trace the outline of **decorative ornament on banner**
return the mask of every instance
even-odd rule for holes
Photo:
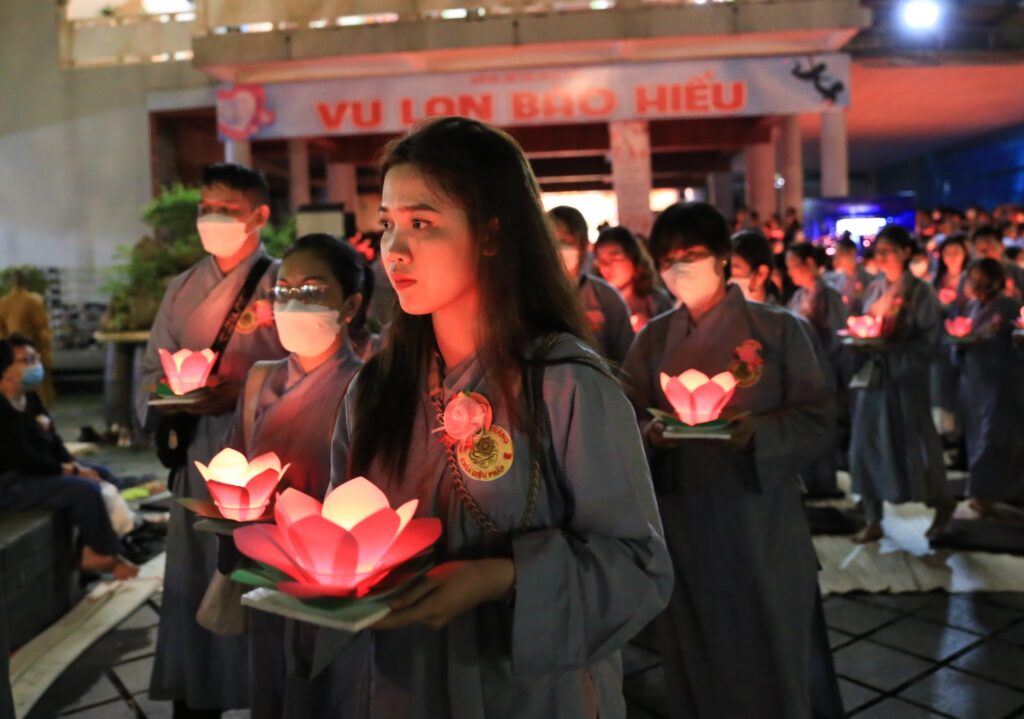
[[[748,116],[816,112],[849,105],[850,61],[845,54],[824,55],[706,60],[396,76],[262,85],[238,85],[220,89],[217,94],[218,130],[222,140],[268,139],[324,135],[349,135],[402,132],[427,116],[463,115],[501,126],[543,125],[569,123],[702,117]]]

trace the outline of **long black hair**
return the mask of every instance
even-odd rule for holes
[[[374,276],[361,254],[348,243],[327,233],[315,233],[305,235],[295,240],[285,251],[282,260],[298,253],[308,253],[317,258],[330,272],[340,284],[346,298],[356,293],[361,293],[362,301],[349,325],[349,335],[359,335],[365,328],[367,308],[373,292]]]
[[[742,258],[750,267],[752,273],[762,266],[768,267],[769,272],[765,284],[766,299],[771,297],[778,301],[780,297],[779,290],[772,280],[771,273],[775,266],[775,258],[768,240],[759,230],[743,230],[732,236],[732,253]]]
[[[938,249],[938,266],[933,283],[934,287],[941,288],[946,277],[949,273],[949,269],[946,265],[943,255],[945,248],[952,245],[956,245],[960,246],[964,254],[964,260],[961,270],[965,276],[970,262],[970,254],[967,248],[967,237],[963,234],[955,234],[947,237],[942,241]]]
[[[607,228],[601,231],[594,246],[595,252],[601,247],[613,244],[619,247],[634,267],[633,291],[638,297],[647,298],[658,285],[659,279],[652,259],[646,249],[636,236],[628,228],[621,226]]]
[[[416,169],[431,185],[464,208],[480,258],[478,267],[482,312],[488,318],[478,345],[488,378],[498,386],[513,424],[534,435],[528,418],[519,416],[517,385],[528,362],[529,345],[536,337],[551,333],[568,333],[584,339],[587,335],[575,289],[563,268],[548,221],[541,204],[539,187],[522,150],[507,133],[480,122],[458,116],[432,119],[386,147],[381,167],[381,179],[393,168],[407,165]],[[365,474],[376,457],[390,470],[401,475],[407,462],[420,390],[436,345],[430,315],[414,316],[397,308],[382,351],[365,365],[356,386],[350,462],[352,474]]]

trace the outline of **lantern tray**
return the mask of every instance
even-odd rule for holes
[[[301,599],[273,588],[281,581],[291,580],[287,575],[267,565],[255,563],[255,567],[237,570],[230,575],[234,581],[256,587],[242,596],[242,604],[251,608],[292,619],[350,633],[356,633],[372,625],[389,614],[391,610],[384,600],[400,592],[413,582],[423,576],[434,565],[430,555],[421,555],[395,568],[367,594],[361,597],[323,597],[312,599]]]
[[[943,338],[943,341],[949,344],[959,346],[971,345],[977,343],[980,339],[977,335],[971,334],[961,337],[945,334]]]
[[[862,338],[853,336],[846,330],[840,330],[836,333],[840,336],[842,346],[851,348],[868,349],[881,349],[886,345],[887,337],[882,337]]]
[[[157,385],[155,395],[149,399],[148,406],[186,406],[194,404],[198,402],[204,397],[207,392],[206,388],[202,388],[182,395],[177,395],[172,392],[165,380],[161,380]]]
[[[648,410],[651,415],[665,424],[664,437],[670,439],[696,439],[719,440],[729,440],[731,436],[729,427],[730,419],[720,419],[691,426],[681,422],[671,414],[655,408],[651,408]]]
[[[202,518],[194,524],[194,528],[199,531],[211,532],[217,534],[230,536],[237,529],[250,524],[272,522],[274,518],[273,502],[270,504],[260,517],[251,521],[236,521],[224,517],[215,503],[210,500],[185,497],[176,499],[176,502],[190,512]]]

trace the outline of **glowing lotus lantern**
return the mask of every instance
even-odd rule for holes
[[[971,332],[973,328],[973,320],[967,317],[958,317],[945,320],[945,328],[948,334],[953,337],[960,338],[968,336]]]
[[[717,420],[721,413],[732,397],[737,385],[737,378],[729,371],[720,373],[710,378],[699,370],[689,369],[677,377],[672,377],[664,373],[660,374],[661,387],[673,408],[679,420],[685,424],[692,426]]]
[[[223,516],[234,521],[254,521],[266,512],[274,492],[290,465],[281,466],[280,460],[273,451],[260,456],[249,462],[242,453],[230,448],[226,448],[213,457],[208,467],[197,461],[195,465],[207,483],[207,487],[216,506]]]
[[[163,369],[166,375],[168,386],[175,395],[184,395],[204,387],[217,357],[217,353],[209,349],[198,351],[182,349],[172,354],[160,347],[159,353]]]
[[[339,486],[329,494],[323,504],[291,487],[278,496],[275,506],[275,525],[261,524],[246,526],[234,532],[234,540],[238,549],[247,556],[284,572],[294,580],[278,582],[277,589],[301,598],[333,596],[363,596],[393,569],[431,546],[442,534],[441,522],[436,518],[413,519],[419,500],[411,500],[393,511],[385,494],[365,478],[357,477]]]
[[[957,293],[956,290],[949,288],[943,288],[938,291],[938,297],[941,303],[945,305],[949,305],[956,301],[957,297]]]
[[[875,338],[880,337],[883,325],[882,321],[871,315],[863,315],[859,316],[852,316],[847,319],[847,326],[851,335],[857,338],[864,339]]]
[[[1024,328],[1024,307],[1022,307],[1020,311],[1020,317],[1016,320],[1017,328]]]

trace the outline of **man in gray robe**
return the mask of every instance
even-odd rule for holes
[[[158,351],[199,350],[210,348],[254,264],[265,255],[258,233],[269,217],[265,180],[250,169],[234,165],[212,165],[204,171],[200,209],[200,231],[205,249],[213,253],[174,279],[168,287],[151,330],[141,369],[137,409],[143,427],[155,429],[159,415],[147,404],[156,384],[164,375]],[[171,510],[161,617],[150,695],[153,699],[175,701],[175,716],[218,715],[223,710],[248,706],[248,653],[246,636],[217,636],[198,626],[195,616],[216,567],[217,545],[214,535],[193,530],[194,516],[175,503]],[[257,361],[285,357],[274,325],[269,297],[279,263],[273,261],[264,272],[223,353],[216,377],[205,398],[187,410],[200,416],[185,465],[176,471],[169,482],[174,496],[209,499],[209,493],[193,462],[207,463],[223,448],[225,435],[231,423],[241,384],[250,366]],[[218,225],[212,233],[203,225]]]

